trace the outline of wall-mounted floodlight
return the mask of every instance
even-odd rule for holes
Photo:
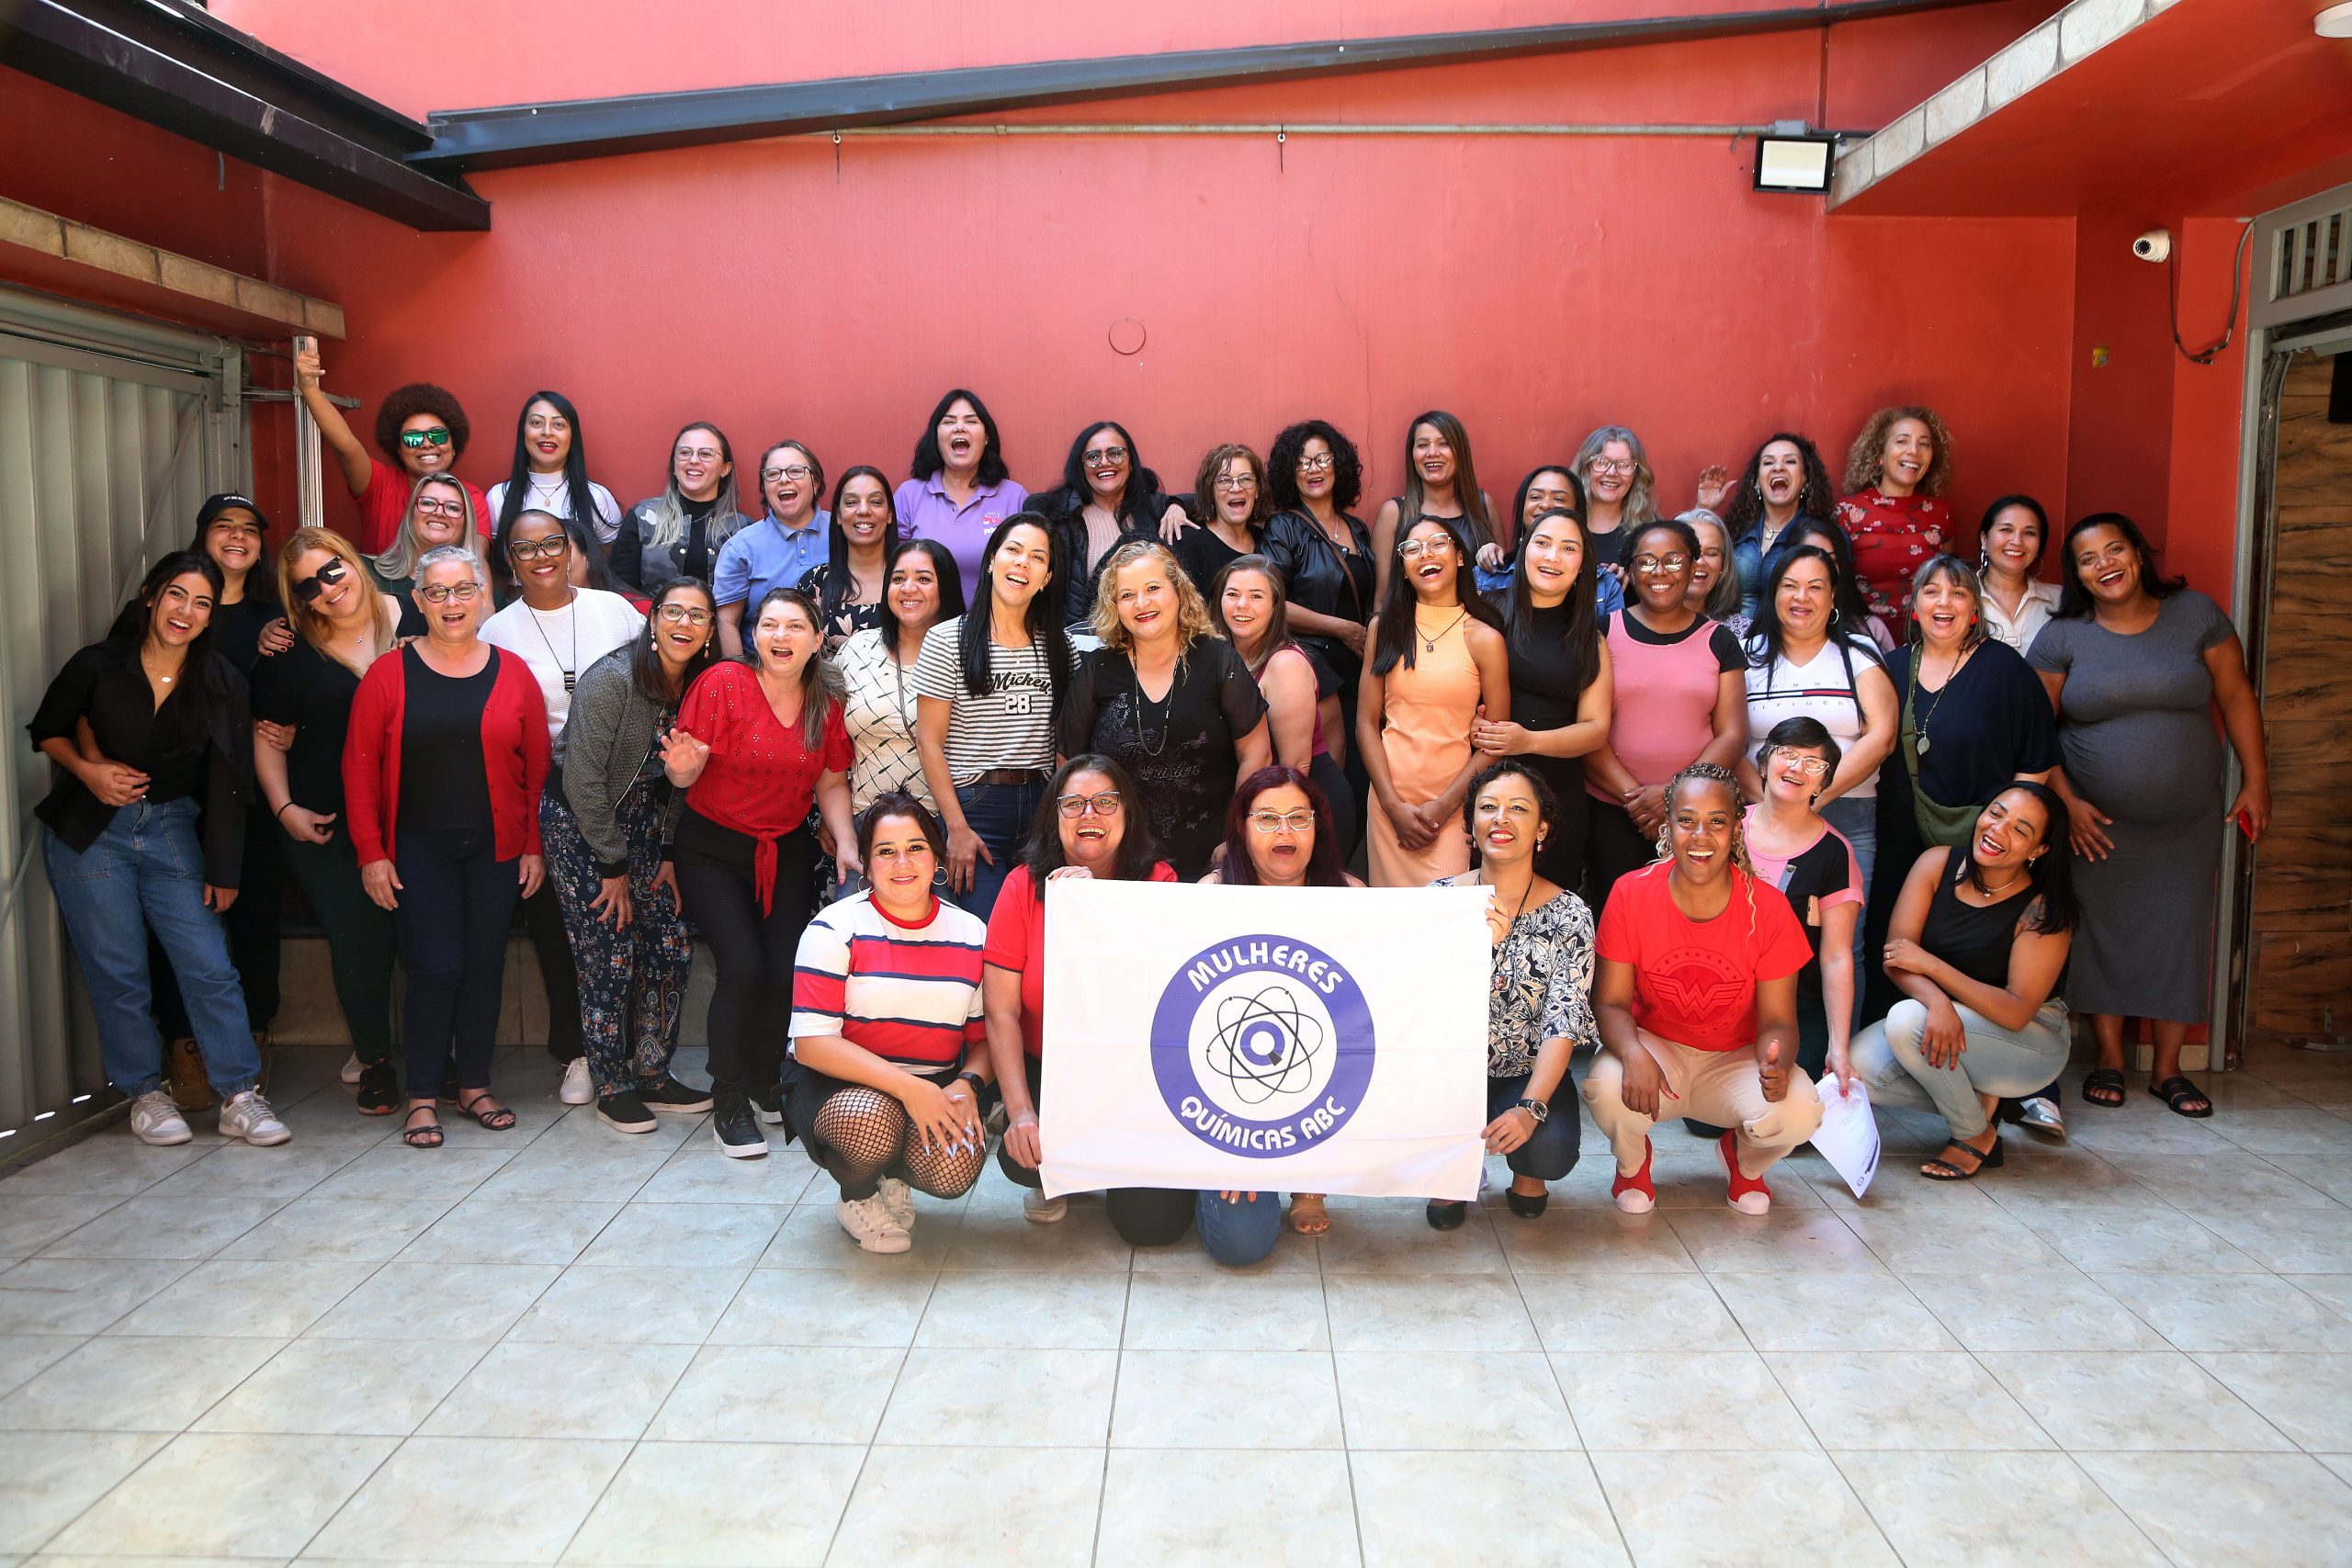
[[[1753,184],[1756,190],[1803,194],[1824,194],[1829,189],[1838,138],[1834,133],[1810,131],[1800,121],[1776,124],[1772,131],[1757,138]]]

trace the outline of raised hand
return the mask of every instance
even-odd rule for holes
[[[662,739],[661,750],[666,774],[673,784],[682,788],[690,786],[696,781],[709,760],[710,747],[682,728],[673,727]]]

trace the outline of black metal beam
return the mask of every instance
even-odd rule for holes
[[[215,19],[187,0],[17,0],[0,6],[0,62],[202,144],[421,230],[480,231],[490,228],[490,206],[458,180],[410,164],[408,156],[431,146],[427,127],[344,86]]]
[[[1683,17],[1637,18],[1363,39],[1256,46],[946,70],[439,112],[428,116],[434,144],[410,162],[435,170],[492,169],[814,131],[896,124],[1115,98],[1616,47],[1749,36],[1989,3],[1985,0],[1823,0],[1798,7]]]

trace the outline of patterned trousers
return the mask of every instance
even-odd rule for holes
[[[576,968],[583,1047],[600,1097],[660,1081],[676,1047],[693,946],[676,902],[666,889],[658,893],[651,887],[661,856],[659,811],[650,783],[641,780],[626,794],[615,815],[627,840],[631,920],[624,931],[592,909],[603,885],[596,860],[568,807],[550,794],[541,803],[541,827],[547,874],[557,893]]]

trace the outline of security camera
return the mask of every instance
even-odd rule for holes
[[[2159,228],[2143,231],[2132,242],[2132,251],[2134,256],[2144,261],[2160,264],[2168,260],[2172,246],[2171,237],[2166,230]]]

